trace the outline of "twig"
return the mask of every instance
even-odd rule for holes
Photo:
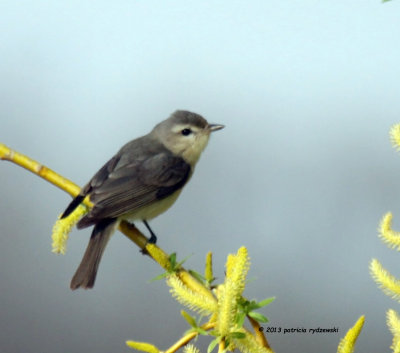
[[[0,143],[0,159],[9,161],[24,168],[68,193],[73,197],[78,195],[80,191],[80,187],[68,179],[60,175],[49,168],[30,158]],[[160,248],[157,245],[148,243],[148,239],[131,223],[124,221],[120,221],[119,230],[142,250],[142,252],[148,255],[167,271],[170,270],[169,256]],[[211,290],[204,285],[183,268],[180,268],[177,274],[180,278],[188,287],[197,292],[215,299],[215,297]],[[183,337],[164,353],[173,353],[198,335],[198,332],[191,332]],[[249,317],[249,319],[255,331],[255,337],[261,345],[269,349],[271,349],[263,333],[259,329],[259,325],[256,321]],[[215,323],[207,323],[201,327],[207,331],[215,327]],[[89,207],[93,206],[87,197],[83,202]]]
[[[182,347],[198,336],[200,334],[197,332],[191,332],[185,335],[173,345],[164,352],[165,353],[173,353],[175,352]],[[207,323],[201,326],[202,329],[207,331],[214,328],[215,327],[215,323]]]

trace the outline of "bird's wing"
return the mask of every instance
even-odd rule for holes
[[[106,218],[114,218],[134,211],[166,197],[183,187],[189,177],[191,168],[183,159],[165,151],[141,160],[134,160],[124,165],[118,164],[118,156],[111,159],[93,178],[85,188],[85,192],[90,195],[90,199],[95,205],[88,214],[78,223],[78,227],[82,228],[96,223],[100,220]]]
[[[91,191],[94,188],[101,185],[106,180],[108,176],[115,168],[117,164],[120,160],[120,156],[121,155],[117,154],[104,165],[94,176],[90,181],[90,182],[83,187],[80,192],[71,202],[60,217],[62,219],[70,215],[76,208],[85,198]]]

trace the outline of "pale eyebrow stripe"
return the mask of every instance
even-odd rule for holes
[[[179,125],[175,125],[172,130],[174,132],[178,132],[186,128],[190,128],[192,131],[196,132],[202,129],[194,125],[190,124],[177,124]]]

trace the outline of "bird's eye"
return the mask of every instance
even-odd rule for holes
[[[188,128],[186,128],[182,130],[181,133],[182,135],[187,136],[191,134],[193,132]]]

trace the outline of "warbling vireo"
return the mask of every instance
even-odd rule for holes
[[[76,225],[80,229],[94,225],[90,240],[82,260],[70,284],[71,289],[84,288],[93,288],[98,267],[103,253],[109,239],[121,220],[142,220],[151,234],[150,242],[155,242],[156,238],[147,222],[165,211],[175,202],[183,187],[188,181],[201,154],[208,142],[211,132],[222,129],[224,125],[210,124],[200,115],[186,111],[180,110],[175,112],[167,119],[156,125],[150,133],[127,143],[93,177],[66,209],[61,218],[67,217],[88,195],[94,206]]]

